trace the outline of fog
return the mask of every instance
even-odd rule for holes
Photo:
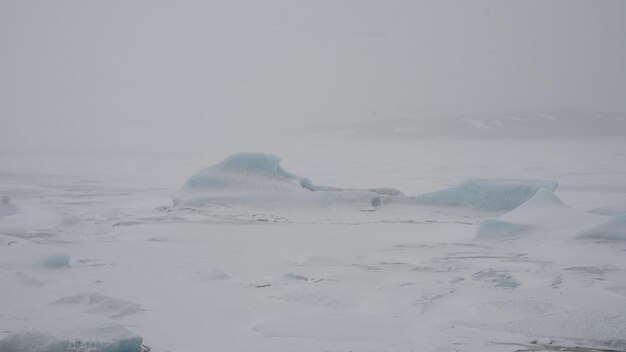
[[[587,109],[626,113],[626,2],[618,1],[178,1],[5,1],[0,1],[0,150],[66,150],[201,151],[223,143],[233,145],[256,136],[292,135],[311,125],[395,119],[416,119],[439,115],[500,111],[523,108],[560,108]]]
[[[0,352],[41,351],[89,352],[248,351],[262,352],[325,351],[454,351],[473,352],[550,351],[626,351],[626,1],[590,0],[457,0],[264,0],[0,0]]]

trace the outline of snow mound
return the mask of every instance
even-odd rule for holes
[[[600,207],[595,208],[588,211],[590,213],[608,216],[614,216],[624,214],[626,214],[626,201],[625,203],[621,203],[608,206]]]
[[[97,293],[86,293],[82,294],[78,294],[65,297],[51,303],[50,306],[74,308],[84,313],[88,313],[95,314],[112,318],[116,318],[134,314],[141,310],[140,305],[137,303],[116,298],[111,297]]]
[[[90,315],[70,315],[61,317],[47,318],[29,322],[23,330],[11,334],[0,341],[0,351],[24,352],[143,352],[142,338],[118,324]]]
[[[546,188],[554,192],[559,183],[555,181],[543,180],[503,179],[470,179],[462,184],[438,191],[414,196],[414,202],[420,205],[439,206],[467,207],[482,211],[488,211],[505,212],[514,209],[532,197],[542,188]]]
[[[503,239],[515,237],[524,237],[533,232],[541,232],[548,233],[552,236],[571,236],[580,229],[597,224],[602,217],[573,209],[564,204],[550,189],[540,188],[534,196],[516,208],[497,219],[485,219],[479,225],[476,232],[476,239]]]
[[[380,195],[398,195],[403,193],[395,189],[386,188],[359,190],[314,185],[309,179],[289,173],[280,166],[280,157],[271,154],[257,153],[239,153],[231,156],[220,163],[206,168],[189,178],[178,192],[173,195],[174,206],[232,205],[245,206],[282,207],[286,208],[306,206],[325,207],[340,204],[354,204],[371,208],[375,208],[381,205]]]
[[[564,203],[554,194],[552,190],[545,188],[540,188],[533,197],[503,216],[509,219],[523,220],[547,218],[545,217],[552,218],[557,214],[571,214],[573,210]]]
[[[611,240],[626,241],[626,214],[622,214],[611,218],[605,222],[583,231],[579,233],[578,237],[583,238],[595,238],[600,239]]]
[[[528,231],[532,229],[532,226],[513,223],[497,219],[485,219],[480,222],[477,229],[476,234],[476,239],[505,239],[519,237],[525,235]]]

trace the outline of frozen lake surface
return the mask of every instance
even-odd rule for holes
[[[156,351],[530,351],[557,350],[556,345],[626,351],[626,247],[623,214],[626,197],[626,142],[463,141],[340,140],[306,138],[251,142],[236,149],[218,146],[204,153],[0,153],[0,196],[6,197],[0,209],[0,352],[26,346],[31,350],[81,341],[93,347],[130,351],[144,344]],[[330,185],[347,189],[394,188],[413,196],[459,185],[470,178],[551,180],[559,183],[555,191],[545,189],[513,211],[444,206],[389,204],[371,209],[360,207],[270,207],[223,204],[193,207],[173,207],[172,197],[190,176],[238,151],[270,152],[282,157],[281,168],[310,179],[315,185]]]

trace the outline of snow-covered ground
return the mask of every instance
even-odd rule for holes
[[[108,348],[114,351],[137,351],[143,343],[154,351],[527,351],[558,350],[559,346],[626,350],[626,247],[623,212],[626,201],[626,143],[619,141],[468,141],[350,140],[314,139],[310,137],[259,141],[237,146],[216,146],[204,153],[0,153],[0,197],[4,197],[0,206],[0,351],[35,351],[60,347],[69,350]],[[288,207],[264,207],[261,201],[174,207],[172,200],[190,176],[238,151],[268,152],[281,156],[285,180],[302,185],[299,175],[316,185],[330,185],[345,189],[395,188],[412,197],[442,190],[464,190],[466,180],[475,178],[557,181],[514,209],[476,208],[474,200],[453,205],[426,203],[423,196],[373,207],[342,203],[312,207],[306,199],[290,202]],[[496,204],[502,198],[487,192]]]

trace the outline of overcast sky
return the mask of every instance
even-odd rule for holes
[[[259,133],[265,126],[272,131],[295,129],[313,124],[396,118],[418,118],[434,114],[488,111],[522,108],[566,107],[626,112],[626,1],[465,1],[394,1],[390,0],[272,1],[63,1],[0,0],[0,148],[5,151],[16,149],[114,149],[147,150],[204,148],[209,145],[197,141],[224,138],[230,141],[252,133]]]

